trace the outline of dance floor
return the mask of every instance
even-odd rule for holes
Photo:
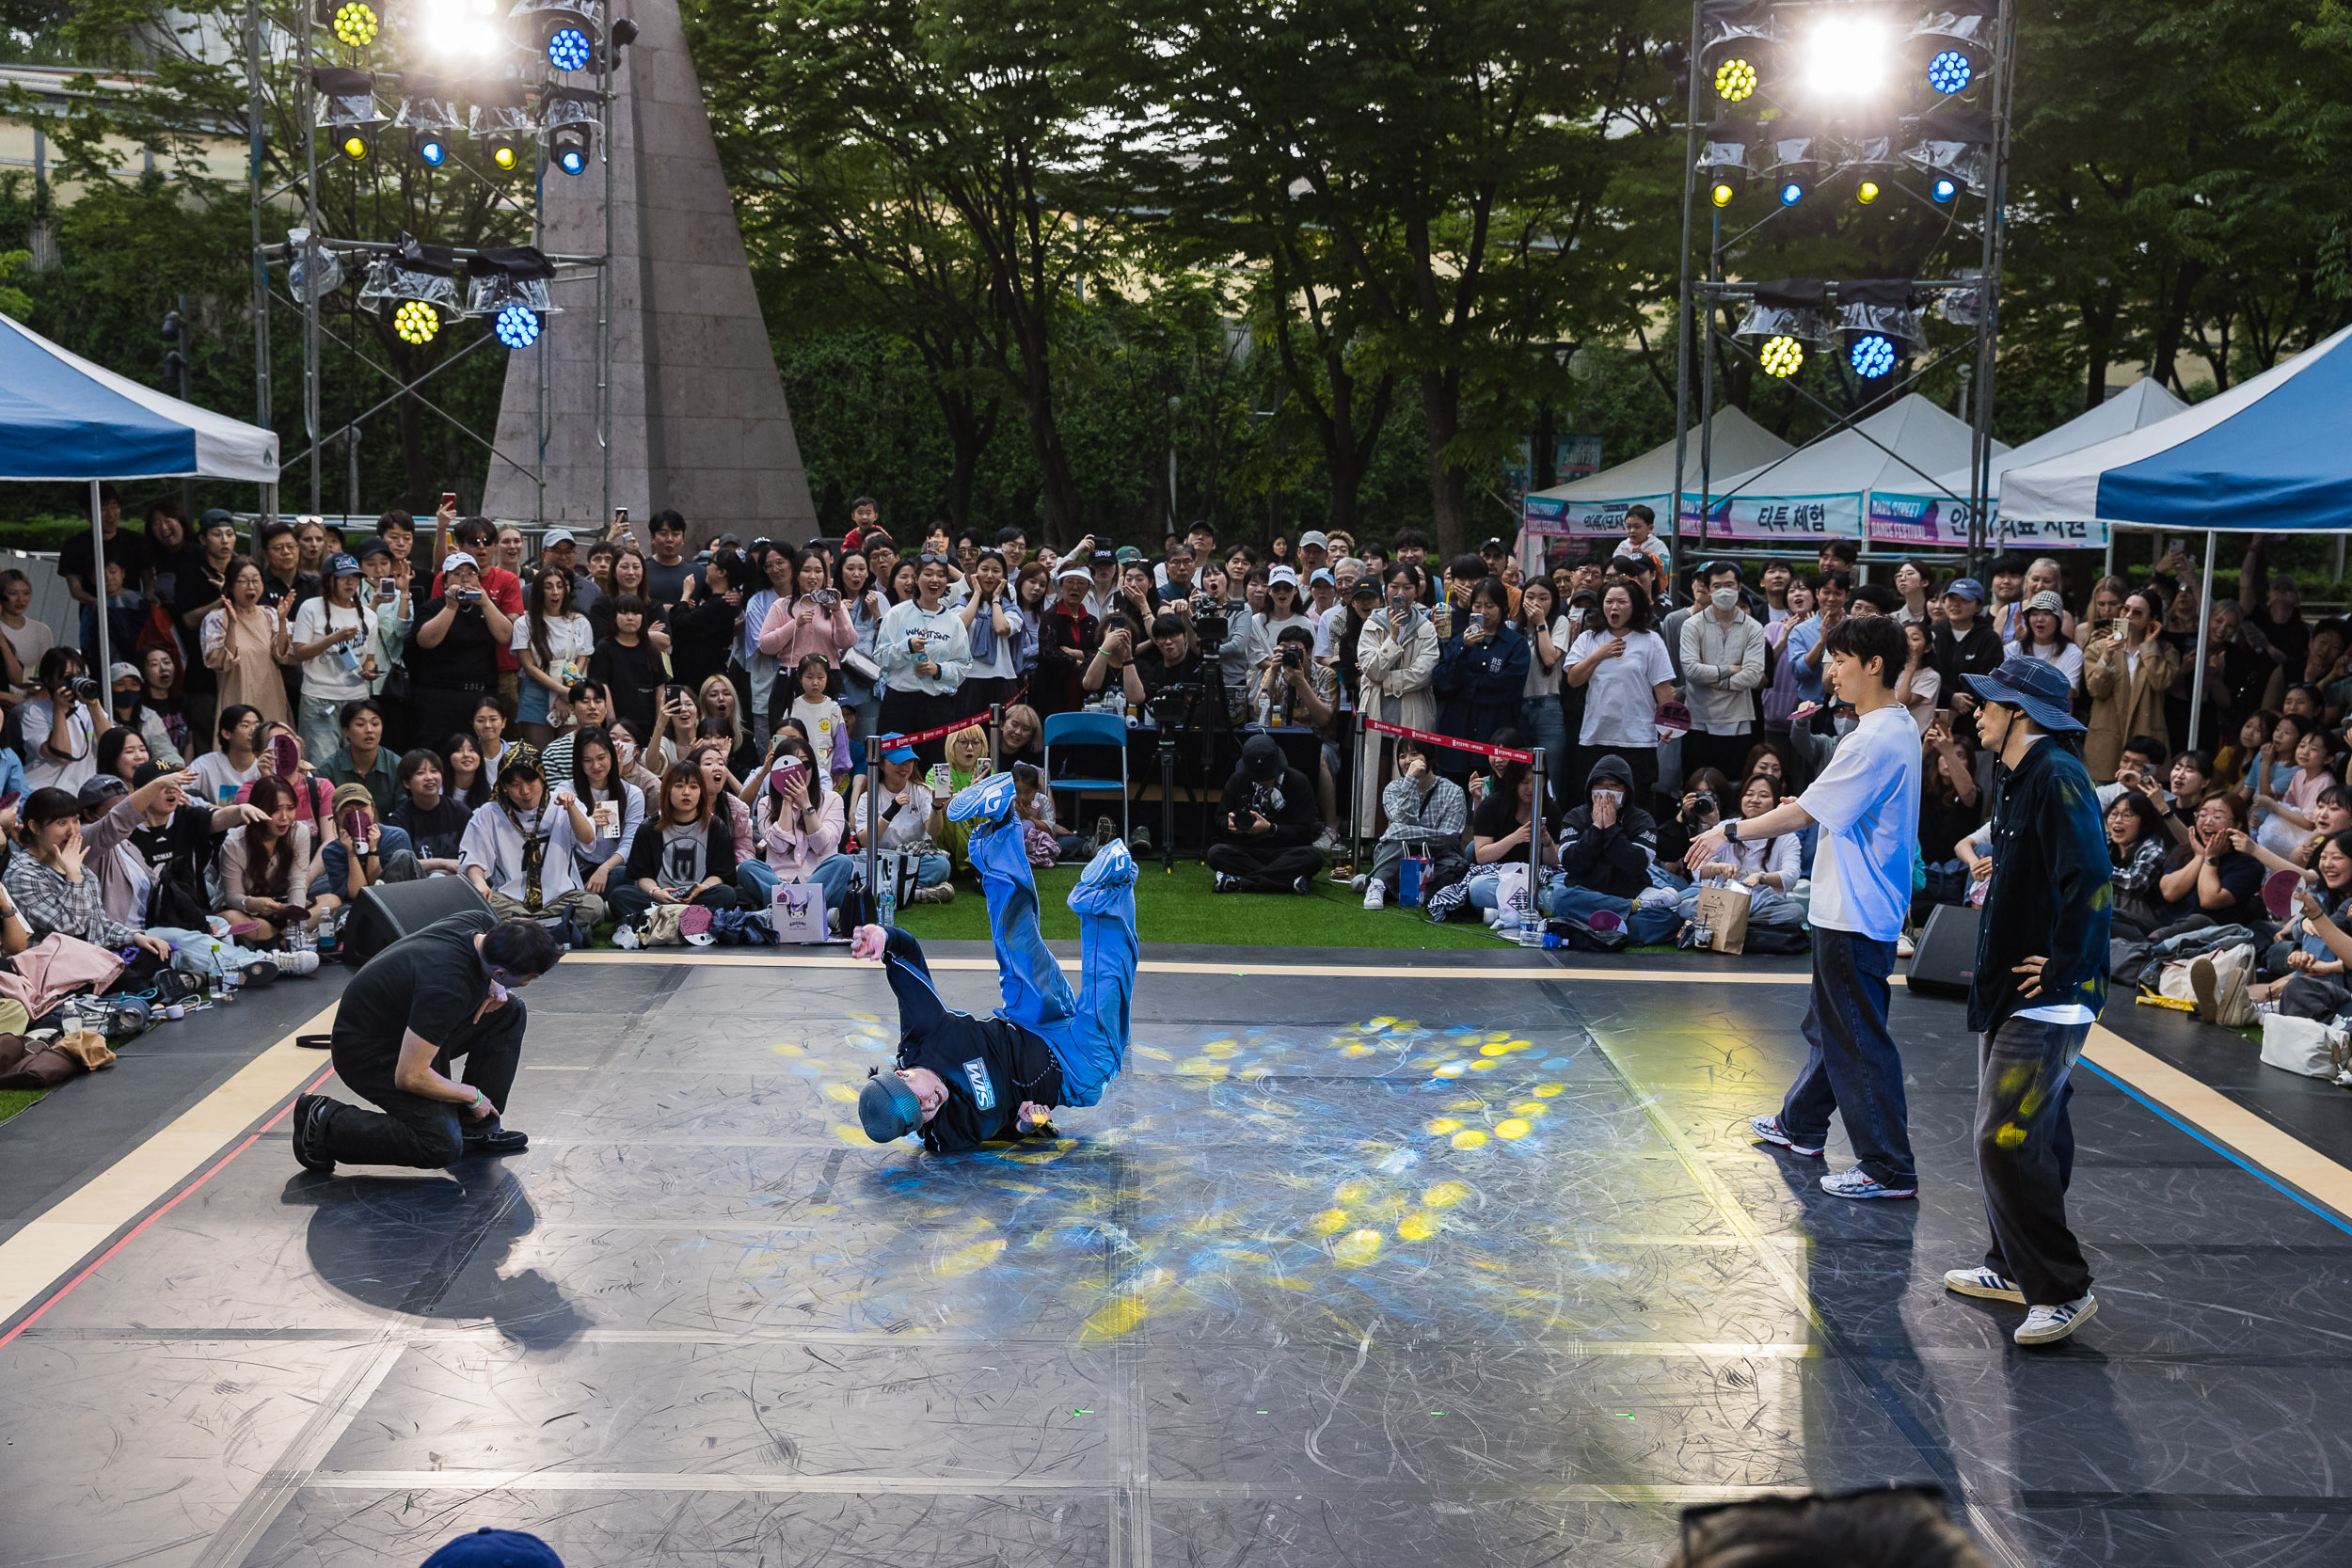
[[[1100,1108],[1065,1114],[1058,1137],[947,1160],[865,1142],[850,1101],[896,1040],[890,994],[873,970],[639,958],[571,963],[529,995],[532,1022],[509,1120],[533,1136],[527,1155],[436,1173],[302,1173],[279,1121],[0,1344],[0,1565],[399,1568],[479,1524],[536,1531],[575,1568],[618,1565],[1659,1564],[1683,1505],[1770,1490],[1936,1481],[2000,1563],[2316,1564],[2352,1559],[2352,1235],[2089,1072],[2078,1077],[2074,1212],[2100,1279],[2098,1319],[2055,1352],[2016,1350],[2013,1309],[1947,1297],[1940,1274],[1979,1258],[1982,1226],[1968,1148],[1975,1066],[1960,1006],[1897,998],[1923,1198],[1858,1206],[1818,1192],[1822,1165],[1753,1144],[1745,1118],[1772,1108],[1802,1051],[1803,974],[1788,962],[1477,974],[1479,956],[1403,954],[1351,974],[1343,956],[1149,948],[1199,968],[1142,976],[1129,1070]],[[993,973],[976,964],[939,974],[952,1004],[991,1006]],[[1256,958],[1330,970],[1232,972]]]

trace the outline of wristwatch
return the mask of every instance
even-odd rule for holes
[[[1728,818],[1723,824],[1726,842],[1735,843],[1739,841],[1739,818]]]

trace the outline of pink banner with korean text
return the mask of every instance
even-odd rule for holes
[[[1967,548],[1969,541],[1971,507],[1964,499],[1874,492],[1869,499],[1867,534],[1871,544],[1914,548]],[[2023,521],[2003,517],[1995,508],[1985,544],[1994,549],[2105,548],[2108,538],[2107,525],[2102,521]]]
[[[1864,497],[1857,494],[1775,497],[1738,495],[1711,501],[1703,520],[1694,496],[1686,494],[1679,525],[1682,541],[1749,542],[1814,541],[1831,538],[1861,538]]]

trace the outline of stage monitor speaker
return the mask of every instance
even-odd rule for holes
[[[443,875],[407,882],[381,883],[363,890],[342,934],[342,951],[347,962],[360,965],[393,942],[437,921],[456,913],[488,910],[487,902],[468,878]]]
[[[1965,999],[1972,983],[1977,958],[1982,909],[1968,905],[1937,904],[1933,907],[1916,941],[1907,974],[1907,989],[1915,995]]]

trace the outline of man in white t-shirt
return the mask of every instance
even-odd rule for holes
[[[1842,1114],[1857,1165],[1820,1179],[1823,1191],[1849,1198],[1914,1198],[1917,1190],[1899,1055],[1887,1030],[1888,978],[1911,896],[1911,874],[1920,805],[1922,753],[1917,729],[1896,694],[1906,655],[1905,631],[1889,617],[1874,615],[1845,621],[1826,638],[1828,673],[1839,699],[1852,703],[1859,723],[1840,744],[1831,763],[1798,800],[1754,818],[1728,820],[1694,838],[1687,861],[1693,875],[1734,839],[1765,839],[1820,824],[1810,906],[1814,962],[1811,1006],[1803,1026],[1811,1050],[1777,1117],[1756,1117],[1751,1124],[1756,1137],[1810,1157],[1821,1156],[1832,1112]]]

